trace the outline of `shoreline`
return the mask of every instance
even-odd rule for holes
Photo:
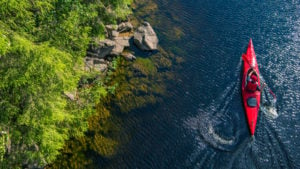
[[[1,167],[6,168],[17,167],[40,168],[54,161],[68,139],[83,136],[88,127],[88,118],[94,113],[96,105],[109,94],[114,92],[115,86],[106,86],[109,77],[102,76],[94,72],[86,73],[79,67],[82,63],[81,57],[85,54],[90,38],[103,36],[103,24],[125,19],[131,11],[128,7],[130,1],[121,2],[116,5],[109,2],[103,2],[103,4],[83,3],[75,1],[50,1],[42,2],[28,4],[25,2],[20,4],[10,3],[1,10],[0,17],[7,19],[1,20],[0,34],[0,48],[1,62],[0,66],[2,75],[0,86],[2,103],[7,103],[1,106],[1,121],[0,125],[3,141],[0,148],[1,156]],[[112,61],[112,72],[117,67],[116,62]],[[93,80],[93,75],[99,77]],[[94,82],[90,84],[91,77]]]
[[[83,165],[90,165],[91,159],[87,159],[87,153],[92,152],[104,158],[112,158],[118,151],[119,147],[129,142],[130,133],[127,133],[128,139],[120,139],[125,125],[122,118],[133,110],[159,103],[167,93],[167,87],[164,81],[175,79],[171,71],[174,58],[161,48],[157,46],[158,40],[154,31],[149,23],[142,21],[131,13],[133,9],[128,7],[129,1],[123,2],[115,6],[109,2],[102,2],[105,4],[82,3],[77,1],[66,1],[58,2],[50,0],[41,4],[20,4],[17,9],[13,3],[6,8],[11,10],[1,10],[0,17],[7,19],[0,21],[0,57],[1,61],[0,68],[2,75],[0,81],[1,109],[0,137],[4,140],[0,146],[1,164],[2,168],[20,167],[35,168],[60,166],[70,160],[70,165],[74,165],[74,158]],[[123,21],[130,20],[135,27],[129,25],[125,22],[119,23]],[[9,14],[23,12],[21,16]],[[138,2],[131,2],[133,8]],[[104,50],[109,53],[102,55]]]
[[[110,159],[121,152],[123,147],[130,142],[131,133],[125,132],[126,124],[124,120],[132,110],[140,109],[147,106],[161,103],[163,97],[167,97],[167,87],[164,83],[165,80],[174,80],[174,75],[170,71],[173,63],[172,58],[174,56],[169,56],[168,53],[159,47],[157,52],[147,54],[144,52],[137,52],[137,58],[133,61],[129,61],[121,57],[117,57],[116,62],[116,68],[112,71],[108,72],[109,79],[105,84],[109,86],[113,86],[114,92],[107,95],[105,99],[100,102],[96,107],[97,113],[89,118],[89,128],[86,136],[79,137],[75,140],[68,140],[56,161],[48,166],[48,168],[63,168],[71,165],[80,168],[87,168],[85,167],[93,168],[94,163],[92,159],[96,157],[90,155],[93,154],[99,158]],[[131,15],[130,20],[136,28],[143,19],[132,19],[137,16]]]

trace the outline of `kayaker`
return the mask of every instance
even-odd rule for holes
[[[247,84],[246,86],[247,90],[254,92],[257,90],[259,91],[261,90],[258,84],[258,80],[257,75],[256,76],[253,69],[248,75],[247,78]]]

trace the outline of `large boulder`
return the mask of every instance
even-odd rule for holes
[[[143,25],[138,28],[134,33],[134,43],[142,50],[147,50],[145,51],[153,50],[157,50],[157,46],[158,42],[159,41],[155,32],[151,26],[148,22],[144,22]]]

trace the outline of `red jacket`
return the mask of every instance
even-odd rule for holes
[[[253,82],[255,83],[251,82],[248,82],[246,87],[247,89],[248,90],[253,92],[256,91],[258,86],[257,83]]]

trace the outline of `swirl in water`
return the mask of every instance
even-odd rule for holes
[[[191,117],[187,119],[184,123],[187,128],[191,129],[192,132],[195,133],[196,139],[197,140],[204,143],[199,146],[209,146],[215,149],[223,151],[234,151],[239,143],[239,138],[242,129],[246,129],[239,126],[242,118],[240,113],[235,112],[236,108],[231,106],[240,106],[240,104],[232,104],[234,98],[238,97],[240,93],[240,81],[239,77],[241,64],[241,60],[236,68],[233,77],[237,78],[223,91],[221,96],[212,102],[207,108],[203,109],[199,108],[196,117]]]

